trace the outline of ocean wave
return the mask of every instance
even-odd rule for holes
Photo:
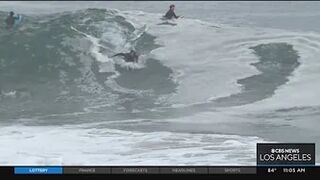
[[[320,43],[320,36],[312,32],[302,34],[298,32],[289,32],[285,30],[273,29],[264,29],[245,27],[234,27],[227,25],[207,23],[196,19],[184,19],[176,20],[177,26],[159,25],[161,15],[139,11],[124,11],[101,9],[88,9],[77,11],[38,16],[26,16],[23,26],[10,33],[6,32],[0,33],[2,43],[0,55],[1,79],[1,92],[13,92],[29,94],[28,98],[9,98],[2,93],[1,98],[2,105],[12,105],[13,109],[20,110],[13,104],[29,99],[28,108],[24,108],[26,113],[36,112],[51,113],[67,113],[66,109],[73,111],[80,111],[94,107],[115,106],[119,109],[132,110],[153,110],[159,108],[195,107],[195,105],[219,107],[224,106],[248,106],[286,97],[278,93],[286,92],[285,88],[294,87],[299,88],[307,85],[303,78],[313,78],[313,82],[308,89],[317,88],[315,84],[318,68],[316,60]],[[142,54],[142,61],[137,64],[127,63],[120,59],[110,58],[113,54],[129,50],[134,49]],[[312,95],[304,95],[308,100],[298,102],[302,105],[317,104],[314,100],[318,95],[311,91]],[[271,103],[284,106],[285,101]],[[296,91],[291,88],[291,93]]]

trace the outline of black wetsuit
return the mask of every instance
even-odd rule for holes
[[[138,56],[137,54],[125,53],[119,53],[112,56],[113,57],[118,56],[122,56],[125,61],[128,62],[138,62]]]
[[[168,9],[168,11],[165,15],[164,17],[168,19],[172,19],[173,17],[177,19],[179,17],[177,16],[176,15],[174,11],[170,9],[169,11]]]

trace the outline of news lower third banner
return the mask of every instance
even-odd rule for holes
[[[316,148],[314,143],[302,143],[298,144],[296,143],[292,144],[288,143],[258,143],[256,147],[257,148],[256,161],[256,166],[179,166],[104,166],[64,166],[66,167],[58,166],[14,166],[0,167],[0,176],[25,175],[62,175],[66,174],[81,175],[115,175],[158,174],[191,174],[214,175],[230,174],[234,175],[238,174],[255,175],[270,175],[295,174],[316,175],[320,175],[320,166],[316,164]]]
[[[299,144],[295,143],[258,143],[257,146],[257,166],[265,165],[266,166],[270,166],[274,165],[275,166],[284,165],[289,166],[287,165],[308,166],[314,166],[316,161],[315,152],[315,144],[313,143],[303,143]]]

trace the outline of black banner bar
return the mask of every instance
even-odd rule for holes
[[[101,175],[105,176],[112,175],[205,175],[209,176],[222,175],[250,175],[254,176],[275,175],[313,175],[320,176],[320,166],[307,166],[303,165],[297,166],[290,165],[280,166],[276,166],[272,165],[270,166],[204,166],[200,167],[196,166],[150,166],[146,167],[146,166],[141,167],[137,166],[123,167],[113,167],[109,166],[103,167],[82,167],[78,166],[72,167],[71,166],[59,167],[63,169],[63,174],[55,174],[56,176],[71,175],[75,175],[79,176],[84,175]],[[26,176],[33,175],[31,176],[51,175],[47,173],[34,173],[33,169],[50,169],[50,166],[43,167],[39,166],[21,167],[0,167],[0,177],[7,176],[5,177],[16,176]],[[23,173],[17,173],[16,168],[23,168]],[[28,173],[28,168],[30,168],[30,173]]]

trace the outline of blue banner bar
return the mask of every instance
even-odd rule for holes
[[[14,169],[14,173],[17,174],[63,174],[63,168],[61,167],[15,167]]]

